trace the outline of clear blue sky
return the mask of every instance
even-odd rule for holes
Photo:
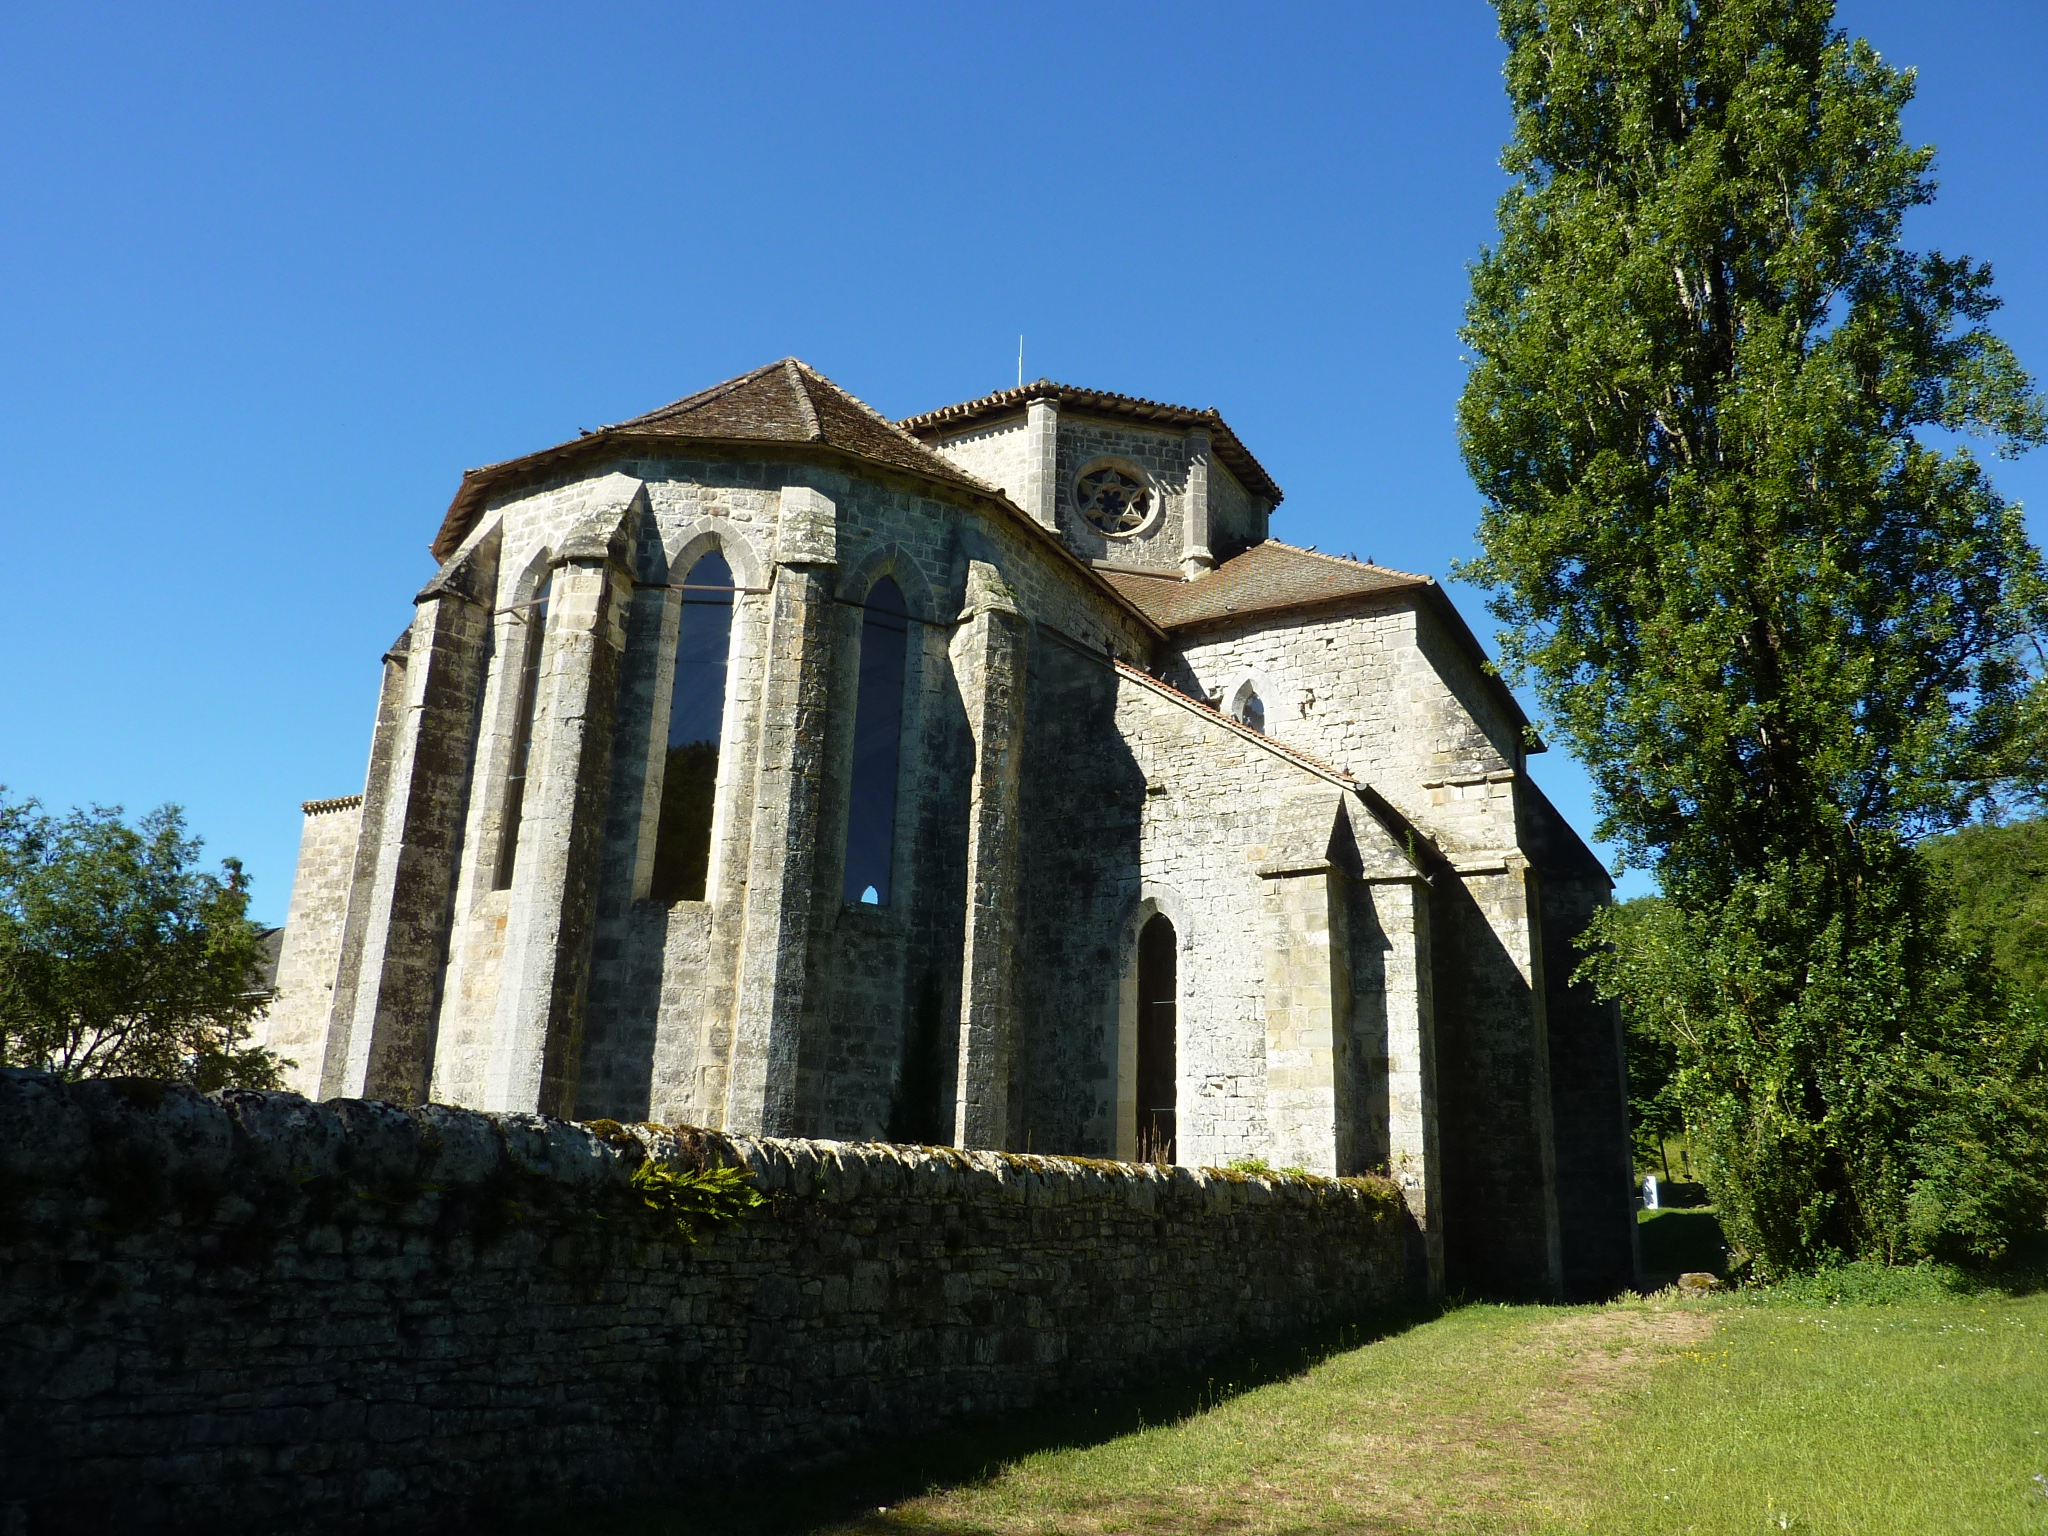
[[[1491,9],[1475,0],[1338,6],[7,6],[0,24],[0,509],[9,596],[0,610],[0,784],[53,805],[183,803],[212,856],[239,854],[255,877],[255,915],[283,920],[304,800],[361,788],[380,653],[409,619],[433,532],[463,468],[538,448],[792,353],[895,416],[1010,384],[1021,331],[1029,374],[1221,410],[1287,489],[1280,536],[1437,574],[1468,552],[1477,507],[1452,435],[1466,264],[1489,235],[1507,123]],[[2008,303],[2001,326],[2034,369],[2048,371],[2048,167],[2039,90],[2048,68],[2048,7],[2035,0],[1854,0],[1840,15],[1894,61],[1923,67],[1909,130],[1941,148],[1942,201],[1913,222],[1913,240],[1992,260]],[[1535,770],[1582,830],[1592,821],[1582,773],[1559,751]],[[2008,493],[2048,506],[2048,454],[1997,469]],[[1491,633],[1475,593],[1457,594],[1476,628]]]

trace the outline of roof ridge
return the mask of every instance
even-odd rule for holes
[[[1205,701],[1197,699],[1118,658],[1111,658],[1115,669],[1161,694],[1224,725],[1239,734],[1349,788],[1358,789],[1363,782],[1356,777],[1285,744],[1216,709]]]
[[[1262,542],[1277,545],[1293,552],[1339,565],[1358,566],[1428,584],[1436,584],[1436,578],[1427,574],[1410,572],[1368,561],[1362,562],[1342,556],[1333,555],[1310,548],[1294,545],[1284,540],[1270,536]]]
[[[800,359],[792,358],[785,360],[810,379],[827,386],[897,438],[916,450],[920,456],[931,459],[944,466],[951,475],[964,479],[985,492],[1008,501],[1007,492],[948,459],[863,400]]]
[[[798,404],[801,415],[806,425],[809,441],[822,441],[823,433],[815,402],[809,391],[806,366],[794,357],[785,357],[779,364]]]
[[[1198,408],[1139,396],[1069,384],[1042,377],[1028,383],[999,390],[980,397],[904,418],[900,424],[906,426],[944,419],[955,414],[1029,398],[1038,393],[1051,390],[1208,417],[1221,420],[1220,411],[1215,407]]]

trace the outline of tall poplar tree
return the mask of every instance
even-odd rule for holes
[[[2048,575],[2021,522],[1956,435],[1983,437],[2009,456],[2044,440],[2043,403],[2012,353],[1984,324],[1997,305],[1986,265],[1903,247],[1902,216],[1933,197],[1932,150],[1905,143],[1899,125],[1913,79],[1835,27],[1832,0],[1498,0],[1515,121],[1497,241],[1477,262],[1464,334],[1473,363],[1458,413],[1465,459],[1484,499],[1479,556],[1464,573],[1490,590],[1509,671],[1534,682],[1555,729],[1592,772],[1605,836],[1659,875],[1666,900],[1650,919],[1602,926],[1595,975],[1677,1051],[1675,1086],[1732,1236],[1769,1271],[1841,1256],[1994,1255],[2043,1218],[2048,1096],[2038,1024],[2015,1011],[1946,924],[1944,897],[1910,844],[2039,784]]]

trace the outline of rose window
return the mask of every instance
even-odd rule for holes
[[[1145,523],[1151,512],[1152,494],[1142,479],[1131,471],[1110,464],[1084,472],[1076,481],[1075,494],[1081,515],[1090,526],[1105,534],[1118,535],[1131,533]]]

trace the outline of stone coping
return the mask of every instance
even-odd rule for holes
[[[547,1181],[568,1194],[628,1194],[633,1171],[648,1159],[673,1167],[744,1166],[763,1192],[834,1202],[868,1199],[993,1200],[1045,1205],[1089,1200],[1141,1208],[1201,1206],[1216,1212],[1247,1206],[1399,1201],[1391,1181],[1129,1163],[1078,1157],[865,1142],[738,1136],[684,1126],[570,1122],[524,1113],[488,1113],[432,1103],[408,1109],[373,1100],[310,1101],[295,1094],[236,1089],[212,1093],[146,1079],[64,1080],[46,1071],[0,1068],[0,1177],[23,1187],[66,1182],[116,1164],[172,1184],[210,1186],[256,1180],[300,1185],[333,1178],[363,1186],[486,1187],[510,1175]]]

